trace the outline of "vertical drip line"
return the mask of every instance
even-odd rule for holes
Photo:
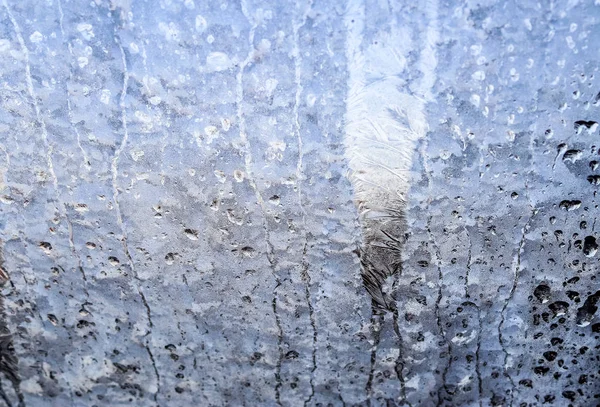
[[[254,58],[255,53],[254,44],[254,39],[257,23],[254,18],[250,15],[248,5],[246,0],[241,0],[241,8],[243,14],[251,25],[248,36],[248,44],[249,48],[248,55],[242,63],[236,76],[236,93],[237,115],[239,134],[243,147],[245,169],[249,183],[255,195],[255,198],[261,210],[266,251],[266,256],[268,261],[275,281],[275,285],[272,292],[272,305],[277,331],[278,358],[274,374],[276,382],[275,391],[276,404],[281,406],[281,389],[282,385],[281,374],[281,367],[283,359],[283,331],[277,304],[278,289],[281,285],[281,281],[276,270],[276,263],[273,246],[270,241],[270,233],[268,224],[267,211],[265,207],[265,202],[256,182],[253,171],[253,161],[251,145],[247,133],[245,117],[242,106],[244,98],[244,92],[243,83],[244,71]]]

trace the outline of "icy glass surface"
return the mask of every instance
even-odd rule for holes
[[[598,200],[600,149],[600,2],[591,0],[545,1],[269,0],[1,0],[0,19],[0,406],[569,406],[592,406],[600,402],[599,365]]]

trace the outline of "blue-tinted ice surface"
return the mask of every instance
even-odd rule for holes
[[[0,319],[0,406],[130,406],[319,405],[478,406],[595,405],[600,402],[599,371],[598,197],[600,181],[600,72],[600,3],[592,1],[389,1],[351,0],[277,1],[4,0],[0,9],[0,279],[3,283]],[[365,265],[383,277],[364,287]]]

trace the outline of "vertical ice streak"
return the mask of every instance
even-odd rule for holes
[[[302,252],[301,269],[301,274],[304,284],[305,298],[309,312],[309,317],[313,333],[312,348],[312,365],[310,377],[310,384],[311,392],[308,398],[304,402],[305,407],[310,403],[315,393],[314,378],[315,372],[317,368],[317,361],[316,356],[318,336],[314,312],[314,308],[310,292],[311,276],[309,272],[309,265],[307,259],[309,236],[308,236],[306,219],[307,215],[303,204],[302,191],[302,184],[304,179],[303,166],[304,149],[299,114],[299,110],[303,88],[301,81],[302,73],[302,57],[299,44],[300,42],[299,34],[300,30],[306,23],[308,13],[313,5],[310,0],[301,14],[297,9],[297,13],[301,15],[298,23],[294,23],[293,28],[293,53],[296,91],[293,111],[294,117],[295,132],[297,137],[298,157],[296,169],[296,174],[298,205],[301,212],[303,228],[304,244]]]
[[[126,55],[119,38],[115,32],[115,40],[120,52],[123,69],[123,84],[120,96],[119,105],[121,112],[121,118],[123,129],[123,137],[119,146],[115,151],[111,164],[113,199],[114,206],[116,210],[117,224],[120,226],[123,249],[128,260],[128,264],[133,274],[134,280],[134,284],[145,308],[149,330],[146,335],[149,335],[154,325],[153,323],[151,310],[145,295],[140,284],[141,280],[137,272],[129,246],[127,232],[123,219],[122,212],[120,207],[118,183],[118,166],[121,155],[127,145],[129,136],[126,112],[126,105],[125,101],[129,84],[130,75],[127,66]],[[144,346],[152,363],[156,384],[156,389],[153,393],[153,397],[156,402],[160,391],[160,375],[156,366],[155,359],[150,348],[148,340]]]
[[[418,24],[411,24],[407,27],[394,23],[399,11],[391,10],[391,24],[389,32],[376,34],[376,38],[363,38],[365,27],[365,4],[360,0],[350,0],[347,5],[345,20],[347,31],[346,53],[349,70],[348,94],[346,108],[345,148],[363,232],[363,246],[361,250],[364,283],[377,308],[391,310],[393,305],[388,286],[392,282],[387,280],[401,269],[401,249],[404,231],[404,209],[410,184],[410,171],[417,141],[424,137],[428,129],[425,113],[426,102],[431,98],[431,89],[435,82],[436,57],[435,45],[439,36],[437,29],[437,4],[432,0],[427,2],[424,11],[426,22],[424,32],[410,32],[423,30]],[[412,37],[420,37],[419,59],[414,66],[407,66],[407,55],[416,47],[412,43]],[[410,85],[406,79],[406,69],[419,70],[417,82]]]
[[[257,22],[251,14],[246,1],[242,0],[241,3],[242,12],[251,26],[248,35],[248,45],[249,49],[247,57],[242,63],[236,76],[236,95],[237,115],[240,139],[243,145],[243,150],[245,169],[248,181],[255,194],[256,200],[261,210],[266,252],[266,256],[270,266],[275,282],[271,303],[277,328],[278,358],[275,370],[275,377],[276,381],[275,392],[275,397],[277,405],[281,405],[281,388],[282,384],[281,375],[281,366],[283,358],[283,331],[277,303],[278,291],[281,281],[276,269],[276,263],[273,245],[271,243],[271,234],[268,223],[267,212],[264,199],[256,181],[253,169],[252,147],[247,132],[245,115],[243,110],[244,92],[244,71],[252,62],[255,56],[254,41],[255,32],[258,26]]]
[[[425,137],[428,129],[424,106],[431,97],[431,89],[436,81],[435,74],[436,65],[435,46],[439,35],[437,29],[437,6],[434,0],[427,1],[422,15],[409,16],[402,24],[398,23],[403,11],[391,4],[384,10],[377,10],[377,5],[368,3],[368,7],[362,0],[349,0],[344,21],[347,30],[346,53],[349,72],[348,93],[346,105],[345,151],[348,162],[362,229],[362,244],[360,250],[363,283],[372,300],[373,320],[385,321],[381,315],[390,312],[393,317],[393,330],[397,338],[397,355],[395,369],[400,386],[399,396],[409,405],[406,394],[404,342],[399,325],[399,314],[393,294],[402,266],[402,252],[406,227],[404,212],[410,187],[410,173],[417,142]],[[367,17],[379,13],[386,14],[390,23],[388,29],[381,28],[374,33],[367,29]],[[416,63],[409,65],[408,53],[419,54]],[[368,397],[373,398],[372,379],[367,384]],[[372,355],[371,378],[377,354],[376,346]]]

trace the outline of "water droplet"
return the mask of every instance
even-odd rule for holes
[[[581,201],[577,200],[564,200],[560,202],[559,207],[568,211],[572,211],[578,209],[581,205]]]
[[[567,151],[566,151],[563,156],[563,161],[569,161],[574,162],[578,160],[582,157],[583,153],[581,150],[572,149]]]
[[[567,302],[563,301],[557,301],[549,305],[549,308],[553,313],[555,317],[564,315],[568,312],[569,305]]]
[[[39,244],[40,250],[41,248],[43,252],[44,251],[45,254],[50,255],[52,251],[52,246],[50,243],[46,242],[40,242]]]
[[[189,229],[190,228],[186,229],[185,228],[184,232],[189,239],[192,240],[198,240],[198,232],[197,230]]]
[[[592,134],[598,127],[598,123],[594,121],[590,121],[581,120],[574,122],[574,130],[575,128],[577,134],[580,134],[584,128],[587,129],[588,134]]]
[[[598,248],[598,244],[596,240],[593,236],[586,236],[584,240],[583,248],[583,252],[586,257],[593,257],[597,252]]]
[[[600,175],[591,175],[587,177],[588,182],[593,185],[600,185]]]
[[[540,284],[535,288],[534,292],[534,296],[543,304],[548,302],[550,297],[551,290],[549,286],[545,284]]]
[[[176,255],[178,254],[174,253],[169,252],[165,257],[165,261],[167,265],[171,265],[174,263]]]
[[[241,249],[242,256],[243,254],[245,257],[249,257],[252,258],[256,256],[256,252],[255,249],[249,246],[246,246]]]
[[[51,325],[57,326],[59,323],[58,318],[53,314],[48,314],[47,316],[48,320],[53,324]]]

